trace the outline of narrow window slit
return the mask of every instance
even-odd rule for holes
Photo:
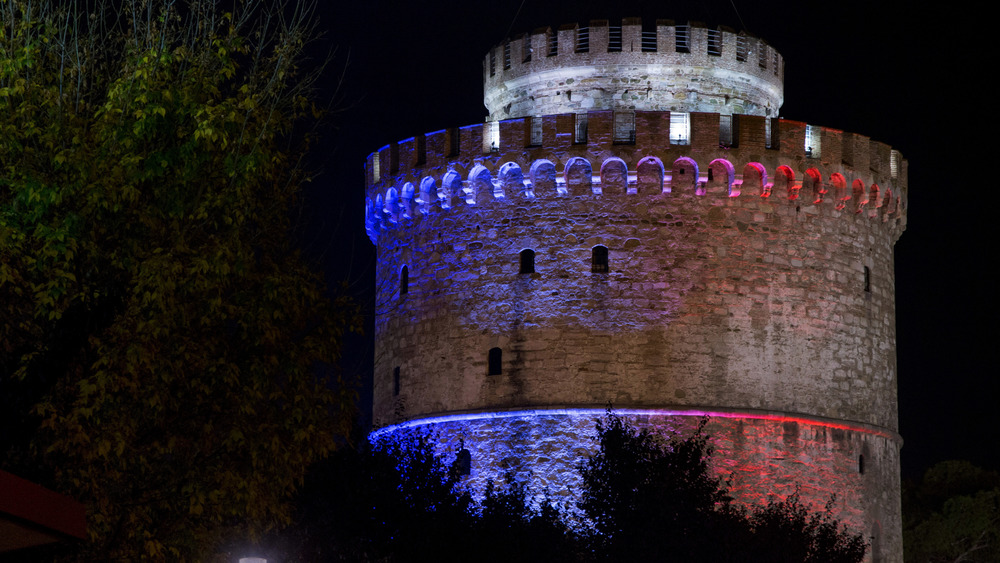
[[[530,274],[535,273],[535,252],[531,249],[525,249],[520,252],[520,265],[519,274]]]
[[[604,246],[595,246],[592,251],[592,273],[609,273],[609,266],[608,249]]]
[[[488,355],[488,375],[502,375],[502,350],[498,347],[494,347],[489,350]]]

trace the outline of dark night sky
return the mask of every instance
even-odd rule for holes
[[[908,228],[896,246],[897,331],[900,431],[905,441],[902,456],[904,477],[914,477],[936,461],[958,457],[1000,469],[1000,426],[992,415],[998,396],[997,368],[988,361],[999,331],[988,322],[1000,314],[985,266],[998,256],[986,238],[990,163],[982,158],[993,116],[987,89],[978,86],[972,66],[996,51],[976,42],[970,21],[959,25],[943,19],[941,7],[854,0],[834,2],[746,2],[742,0],[697,2],[549,2],[510,0],[427,3],[375,0],[346,3],[332,0],[321,9],[327,44],[338,47],[335,69],[346,67],[339,115],[325,137],[321,165],[327,170],[309,189],[311,221],[307,249],[324,262],[330,280],[348,279],[359,296],[373,285],[374,250],[363,230],[364,157],[385,144],[426,132],[481,122],[487,113],[482,103],[481,64],[487,50],[507,35],[570,22],[635,16],[721,24],[762,37],[785,57],[785,102],[780,116],[867,135],[900,150],[909,162]],[[370,375],[371,343],[361,338],[346,367]],[[950,13],[970,13],[952,6]]]

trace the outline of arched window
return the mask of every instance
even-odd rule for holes
[[[598,245],[592,249],[592,273],[609,273],[609,264],[608,251],[607,247]]]
[[[399,279],[399,294],[404,295],[408,293],[408,266],[404,265],[400,270]]]
[[[520,265],[519,274],[530,274],[535,273],[535,252],[531,249],[525,249],[520,252]]]
[[[396,366],[393,370],[393,396],[398,396],[400,393],[400,388],[401,384],[400,379],[400,367]]]
[[[498,347],[494,347],[489,350],[488,355],[488,375],[502,375],[502,350]]]

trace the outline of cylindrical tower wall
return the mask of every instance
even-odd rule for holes
[[[573,454],[552,462],[570,466],[585,452],[594,410],[607,405],[654,419],[653,426],[683,428],[699,413],[712,413],[719,471],[767,465],[736,494],[749,503],[805,480],[803,499],[822,506],[832,483],[845,491],[840,516],[869,536],[886,521],[886,553],[900,553],[894,309],[893,244],[906,226],[906,162],[887,146],[856,134],[763,117],[690,113],[691,132],[682,144],[670,144],[670,112],[634,112],[634,142],[616,140],[615,111],[588,112],[588,135],[580,142],[575,116],[561,115],[536,119],[517,119],[432,133],[387,146],[369,158],[366,227],[378,250],[374,418],[392,434],[414,424],[444,434],[444,450],[463,440],[484,477],[516,460],[549,459],[553,447]],[[865,477],[853,466],[863,454],[875,463]],[[532,272],[521,272],[524,250],[533,251]],[[598,247],[607,249],[607,271],[593,258]],[[513,434],[500,418],[528,425]]]
[[[779,53],[760,39],[743,34],[660,20],[646,32],[638,18],[625,19],[622,26],[609,26],[606,20],[592,21],[589,26],[568,25],[556,30],[545,28],[507,40],[491,49],[484,61],[484,98],[489,120],[602,110],[626,110],[675,111],[776,116],[783,101],[784,62]]]
[[[704,416],[710,417],[703,430],[713,451],[709,466],[715,475],[728,484],[728,490],[740,504],[762,504],[798,493],[802,502],[816,512],[829,506],[834,516],[853,533],[861,533],[870,544],[869,562],[900,562],[901,529],[892,523],[900,522],[899,437],[870,427],[776,415],[721,412],[620,409],[615,413],[665,439],[692,436]],[[574,500],[583,485],[576,464],[597,451],[595,424],[605,413],[599,409],[550,409],[481,413],[430,418],[385,428],[375,433],[375,440],[398,439],[413,434],[430,434],[438,456],[447,463],[454,463],[461,449],[468,451],[471,463],[465,485],[476,492],[484,490],[488,481],[500,483],[510,479],[526,484],[536,502],[547,499],[569,511],[571,520],[578,517]]]
[[[804,145],[757,152],[754,146],[697,151],[702,132],[696,129],[690,146],[671,146],[664,140],[640,146],[593,141],[588,144],[514,149],[405,170],[370,186],[370,230],[377,235],[379,260],[375,416],[382,425],[439,413],[541,406],[665,406],[761,409],[859,422],[896,430],[893,244],[904,226],[905,182],[891,176],[890,150],[859,136],[828,130],[824,154],[834,153],[832,139],[852,148],[850,158],[863,166],[844,165],[845,151],[831,160],[804,158]],[[609,272],[592,272],[594,247],[607,248]],[[534,251],[534,273],[520,273],[520,252]],[[500,376],[490,375],[489,350],[500,349]],[[781,133],[794,137],[804,126],[783,120]],[[611,117],[597,111],[590,116],[594,130]],[[648,121],[668,121],[670,116],[654,112],[641,116]],[[864,156],[853,150],[859,142],[870,146]],[[399,284],[405,266],[406,286]]]

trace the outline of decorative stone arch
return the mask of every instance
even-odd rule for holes
[[[862,213],[865,204],[868,203],[866,186],[864,182],[859,179],[855,179],[852,183],[852,196],[851,194],[852,206],[855,213]]]
[[[742,193],[765,198],[771,196],[771,186],[767,181],[767,174],[766,169],[760,162],[751,162],[744,165],[742,176]]]
[[[833,173],[830,178],[830,183],[834,190],[834,198],[837,203],[836,206],[837,209],[843,209],[845,205],[843,202],[851,196],[847,193],[847,184],[846,179],[841,173]]]
[[[891,188],[886,188],[880,211],[882,221],[887,221],[893,214],[894,209],[893,200],[894,195]]]
[[[595,188],[595,193],[606,190],[608,193],[621,194],[627,193],[628,185],[628,168],[626,163],[620,158],[616,157],[612,157],[605,160],[601,167],[601,188]]]
[[[393,187],[389,187],[386,193],[385,200],[383,211],[384,209],[386,219],[393,224],[397,224],[398,220],[398,199],[399,201],[397,190]]]
[[[641,159],[637,166],[637,192],[644,195],[654,194],[658,194],[671,191],[669,187],[664,187],[665,170],[661,160],[654,156],[648,156]]]
[[[471,171],[468,177],[468,182],[465,188],[466,194],[472,197],[467,198],[468,203],[478,205],[494,200],[494,188],[490,171],[485,167],[480,164],[476,164]]]
[[[568,195],[579,195],[587,193],[592,193],[592,179],[593,173],[590,161],[582,157],[572,157],[566,164],[564,171],[565,184]]]
[[[544,159],[538,159],[533,162],[529,170],[529,175],[532,186],[532,193],[535,195],[545,194],[546,195],[553,195],[557,193],[556,182],[556,170],[555,166],[551,161]]]
[[[373,221],[376,227],[376,230],[380,230],[382,227],[386,217],[385,206],[384,200],[382,194],[377,194],[374,202],[373,215]]]
[[[874,210],[877,210],[883,206],[883,202],[880,198],[880,189],[877,183],[873,183],[868,190],[868,207]]]
[[[435,179],[430,176],[426,176],[421,180],[418,198],[418,208],[421,214],[426,215],[430,213],[432,209],[439,200],[438,195],[438,190]]]
[[[726,159],[719,158],[710,162],[708,166],[708,181],[706,187],[707,194],[715,194],[733,197],[740,195],[739,187],[734,187],[735,177],[735,169],[731,162]]]
[[[365,211],[365,226],[366,232],[372,242],[376,244],[377,238],[377,227],[374,204],[370,197],[366,197],[364,213]]]
[[[794,200],[798,199],[801,186],[796,184],[794,171],[789,167],[785,165],[779,165],[776,170],[774,180],[774,190],[777,194],[786,196],[788,200]]]
[[[514,162],[507,162],[500,167],[498,177],[501,188],[501,193],[507,193],[520,195],[529,198],[534,196],[525,184],[523,174],[519,165]]]
[[[412,203],[414,199],[415,191],[414,185],[410,182],[405,182],[401,190],[401,195],[399,205],[399,211],[402,219],[412,219]]]
[[[670,191],[675,191],[685,189],[698,190],[698,185],[699,173],[697,163],[692,159],[688,157],[680,157],[673,164],[670,184]]]
[[[460,174],[454,170],[448,170],[443,176],[441,185],[438,192],[438,198],[443,209],[449,209],[454,206],[468,203],[468,196],[464,189],[462,179]]]
[[[813,198],[813,203],[816,204],[822,203],[823,197],[827,192],[826,187],[823,182],[821,173],[815,168],[808,168],[805,172],[803,187],[806,194]]]

